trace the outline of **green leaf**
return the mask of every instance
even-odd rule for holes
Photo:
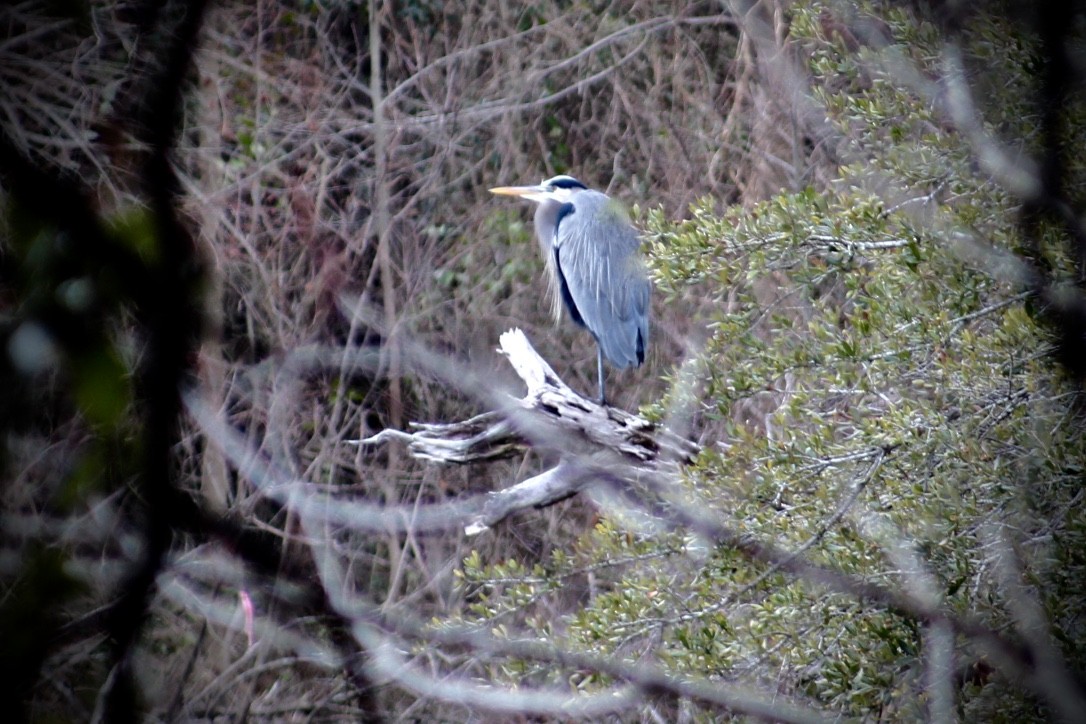
[[[74,391],[77,405],[90,423],[105,428],[111,428],[117,425],[131,401],[129,371],[114,349],[109,346],[103,346],[72,361],[72,373],[74,377]]]

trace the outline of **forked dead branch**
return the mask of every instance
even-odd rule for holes
[[[459,422],[444,424],[412,423],[410,432],[387,429],[360,442],[365,445],[379,445],[394,440],[405,442],[411,456],[439,463],[470,463],[508,458],[530,449],[559,460],[553,469],[488,495],[480,512],[472,516],[464,530],[470,535],[477,534],[514,513],[530,507],[541,508],[572,496],[598,480],[634,480],[660,476],[692,462],[700,450],[699,445],[642,417],[584,398],[564,383],[546,361],[540,357],[521,330],[515,328],[501,335],[500,349],[528,388],[521,399],[510,397],[506,407]]]

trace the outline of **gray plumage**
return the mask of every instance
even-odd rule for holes
[[[605,403],[603,358],[620,368],[643,364],[649,339],[648,320],[651,286],[638,254],[640,239],[621,205],[601,192],[590,190],[570,176],[557,176],[537,186],[491,188],[494,193],[519,196],[536,202],[535,231],[546,262],[556,317],[564,305],[574,322],[588,329],[598,344],[599,397]]]

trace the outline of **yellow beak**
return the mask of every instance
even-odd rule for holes
[[[535,186],[518,186],[498,187],[489,189],[490,192],[497,195],[513,196],[522,197],[531,194],[538,194],[547,191],[542,187],[537,185]]]

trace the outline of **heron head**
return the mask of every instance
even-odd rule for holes
[[[490,192],[499,195],[515,196],[537,202],[552,200],[561,203],[566,203],[575,192],[588,189],[583,183],[569,175],[557,175],[536,185],[491,188]]]

